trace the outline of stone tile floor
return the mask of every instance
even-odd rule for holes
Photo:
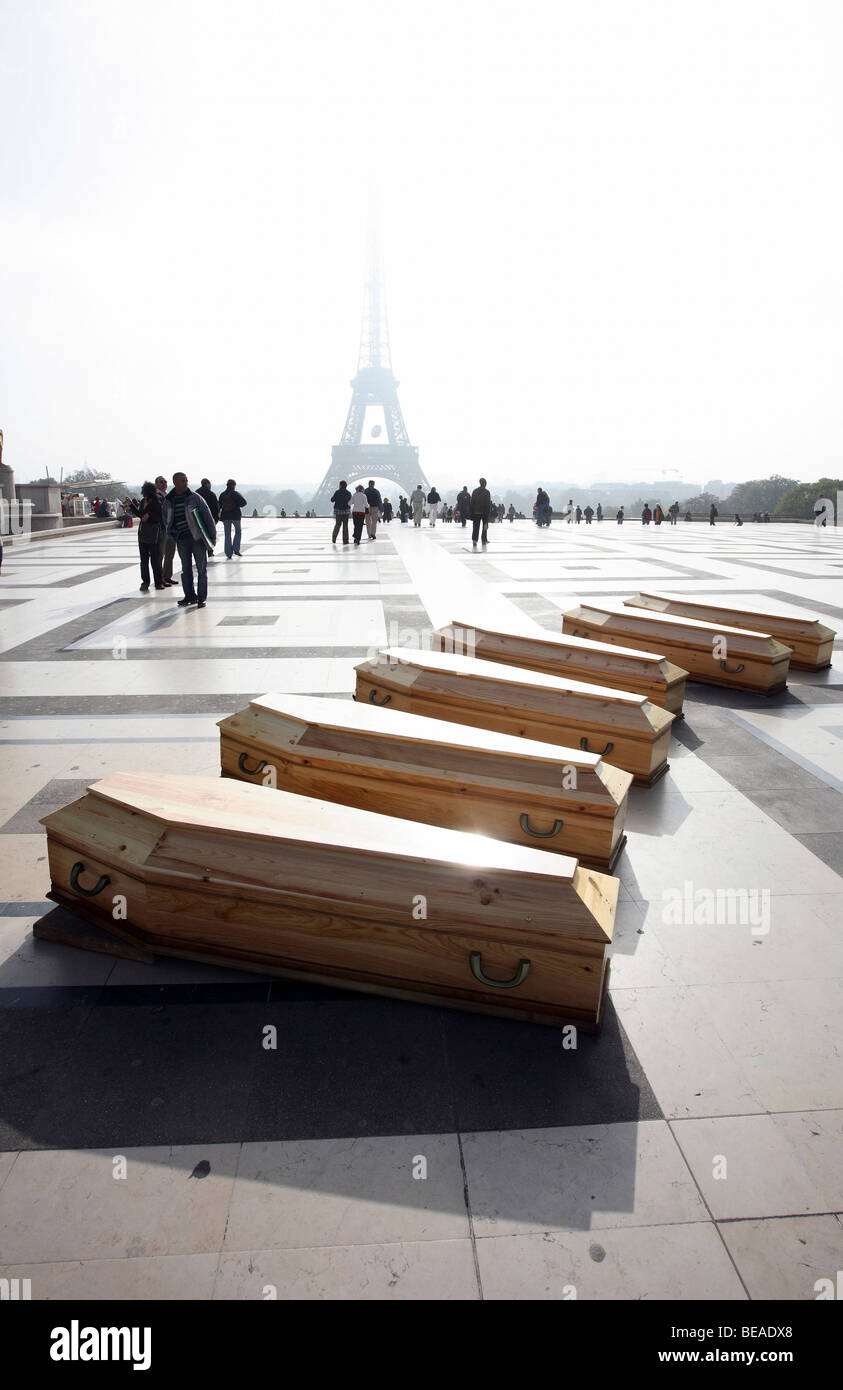
[[[31,1278],[33,1298],[263,1299],[269,1286],[285,1299],[563,1299],[773,1299],[807,1300],[841,1265],[841,1065],[843,799],[843,532],[777,525],[733,527],[494,526],[484,551],[459,526],[387,527],[357,550],[331,546],[329,521],[245,520],[242,560],[211,562],[206,610],[177,610],[178,591],[140,596],[135,532],[116,530],[7,548],[3,569],[0,706],[0,1276]],[[563,610],[595,595],[620,600],[641,587],[716,596],[742,607],[811,609],[841,632],[830,671],[793,674],[787,691],[768,700],[692,685],[665,780],[631,794],[608,1014],[602,1035],[567,1051],[553,1030],[168,960],[146,966],[32,939],[50,885],[40,818],[91,781],[118,769],[218,771],[216,720],[270,689],[350,697],[354,665],[380,644],[411,642],[448,620],[555,633]],[[664,906],[669,891],[689,895],[743,890],[756,914],[674,924]],[[278,1050],[262,1050],[264,1024],[278,1027]]]

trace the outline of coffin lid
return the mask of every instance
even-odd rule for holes
[[[384,662],[392,668],[431,672],[448,676],[457,676],[553,691],[562,695],[569,693],[639,709],[649,702],[646,695],[573,680],[523,668],[449,653],[428,651],[418,652],[406,648],[391,647],[382,649],[374,661],[361,663],[355,670],[383,669]]]
[[[487,636],[522,642],[534,643],[537,647],[548,649],[548,656],[552,656],[553,648],[574,649],[597,653],[613,658],[624,657],[652,668],[645,673],[657,678],[659,674],[659,663],[669,661],[663,655],[596,641],[568,634],[550,637],[537,634],[511,633],[479,627],[475,624],[465,624],[452,620],[449,624],[436,630],[435,636],[448,636],[451,630],[471,630],[481,637]]]
[[[319,913],[407,927],[415,893],[430,898],[424,930],[458,933],[468,927],[499,939],[532,932],[549,939],[571,937],[603,943],[611,939],[618,883],[606,874],[578,868],[576,859],[456,830],[446,829],[227,779],[122,772],[92,785],[83,798],[43,818],[50,844],[79,854],[85,868],[103,865],[146,884],[150,909],[166,916],[166,926],[154,929],[165,938],[178,921],[179,894],[221,896],[228,904],[249,901],[279,906],[279,931],[284,931],[283,905],[314,911],[313,931],[319,931]],[[235,939],[237,908],[229,906]]]
[[[764,655],[773,659],[790,658],[790,649],[775,640],[771,633],[707,622],[703,620],[634,606],[629,607],[587,603],[569,611],[563,616],[569,621],[593,622],[606,617],[619,620],[623,632],[623,624],[639,623],[638,636],[648,625],[654,625],[653,641],[661,640],[673,644],[686,642],[688,646],[702,647],[708,645],[708,639],[720,635],[729,636],[731,648],[749,654]],[[667,632],[668,626],[677,628],[676,638],[670,637]],[[699,633],[702,640],[695,643],[693,639],[695,633]],[[590,621],[588,614],[595,615]],[[757,642],[762,644],[760,651]]]
[[[224,778],[192,777],[173,774],[128,772],[114,774],[91,785],[86,796],[124,808],[167,826],[217,830],[224,837],[331,845],[373,860],[373,867],[380,856],[455,864],[570,882],[578,860],[462,831],[432,826],[322,800]],[[41,822],[50,831],[72,807],[50,813]]]
[[[833,635],[835,630],[828,628],[821,619],[803,612],[781,613],[733,608],[728,595],[709,595],[701,600],[687,594],[657,594],[641,591],[635,598],[623,601],[626,607],[639,607],[638,600],[671,605],[682,605],[706,611],[726,610],[738,617],[754,620],[791,630],[802,627],[806,636],[820,636],[815,630],[818,626],[824,632]]]
[[[250,708],[263,710],[324,727],[347,728],[421,742],[432,742],[457,749],[468,748],[531,760],[549,761],[558,764],[570,763],[595,770],[601,756],[540,741],[485,730],[403,711],[378,708],[362,702],[342,701],[316,696],[299,696],[280,693],[270,693],[250,700]],[[227,721],[222,719],[217,726],[223,728]]]
[[[523,796],[555,807],[564,801],[572,812],[578,803],[613,814],[630,787],[632,775],[602,761],[599,754],[480,729],[399,710],[381,709],[362,702],[348,702],[318,697],[272,694],[252,700],[248,708],[218,722],[222,737],[252,747],[254,758],[304,760],[308,765],[354,775],[367,772],[420,788],[426,784],[440,790],[472,787],[508,797]],[[576,789],[565,788],[566,773],[573,766],[578,772]]]

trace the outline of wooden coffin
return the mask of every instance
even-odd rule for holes
[[[392,648],[357,666],[356,700],[442,719],[591,752],[632,774],[635,781],[649,786],[666,772],[672,714],[647,701],[642,695],[576,682],[537,672],[440,652],[417,652],[404,648]]]
[[[643,694],[652,702],[681,718],[687,673],[659,654],[626,649],[573,636],[551,639],[492,631],[466,624],[452,623],[433,632],[434,649],[496,662]]]
[[[786,687],[790,650],[767,633],[760,633],[678,616],[659,614],[636,608],[614,608],[589,604],[578,607],[563,615],[563,630],[609,642],[635,646],[665,653],[670,660],[682,665],[689,672],[689,679],[764,694],[772,694]]]
[[[472,835],[225,779],[125,773],[98,781],[82,798],[46,817],[52,899],[140,949],[466,1009],[596,1030],[601,1023],[618,881],[578,866],[575,860]]]
[[[713,601],[697,602],[680,595],[669,595],[640,593],[633,598],[625,600],[625,605],[704,621],[712,624],[727,623],[733,628],[748,629],[771,634],[777,641],[791,649],[790,666],[798,669],[819,670],[830,666],[836,631],[824,625],[816,618],[806,613],[787,615],[735,609],[725,603],[721,605]]]
[[[249,707],[220,722],[222,775],[413,820],[483,834],[577,857],[588,866],[611,871],[626,839],[623,828],[631,775],[594,755],[396,711],[375,709],[369,704],[287,695],[268,695],[251,701]]]

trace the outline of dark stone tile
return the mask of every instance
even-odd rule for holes
[[[262,1021],[277,1027],[277,1050],[260,1051],[243,1139],[252,1140],[308,1139],[415,1133],[453,1132],[456,1127],[442,1040],[442,1010],[392,999],[360,996],[350,1001],[290,1005],[272,1004],[262,1012]]]
[[[806,787],[799,785],[799,779],[794,779],[794,785],[786,789],[753,788],[752,801],[787,831],[800,837],[805,832],[810,840],[818,833],[828,833],[828,838],[833,839],[835,833],[843,833],[843,795],[807,774],[802,774],[813,786]],[[831,867],[839,868],[835,862]]]
[[[13,901],[0,904],[0,916],[28,916],[39,917],[52,910],[53,904],[46,900],[39,901]]]
[[[831,833],[799,833],[794,836],[798,840],[824,863],[843,877],[843,833],[837,832]]]
[[[83,796],[87,789],[96,778],[86,779],[53,779],[46,784],[0,828],[0,834],[32,835],[43,833],[40,819],[51,812],[61,808]]]
[[[831,790],[783,754],[747,734],[743,749],[736,752],[733,747],[729,755],[722,754],[717,743],[708,743],[702,748],[696,750],[706,763],[739,790],[755,800],[759,791],[791,791],[810,795],[812,789],[825,793]],[[714,755],[708,754],[711,748],[718,750]]]
[[[457,1012],[447,1014],[445,1035],[459,1130],[466,1131],[580,1125],[663,1118],[662,1111],[609,1000],[601,1035],[578,1034],[576,1050],[564,1048],[562,1029]]]

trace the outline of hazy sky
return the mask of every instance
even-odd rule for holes
[[[393,356],[406,422],[430,480],[656,477],[669,468],[690,482],[783,473],[808,480],[843,468],[843,180],[843,7],[838,0],[551,0],[296,0],[0,0],[0,425],[19,480],[84,464],[133,480],[173,470],[315,489],[342,431],[358,354],[369,189],[378,188]]]

